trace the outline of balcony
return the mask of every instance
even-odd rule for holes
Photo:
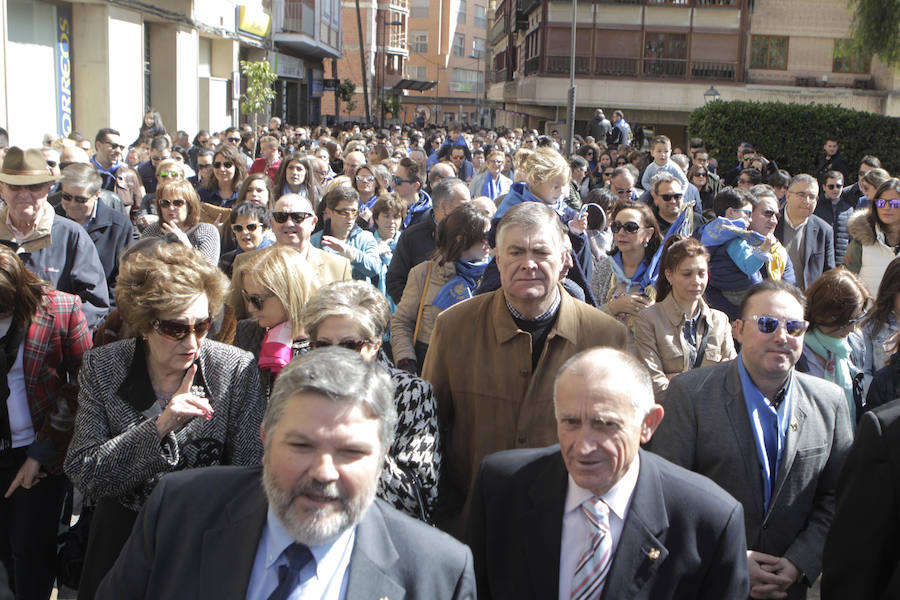
[[[378,8],[380,10],[388,10],[401,13],[408,17],[409,12],[409,0],[389,0],[385,3],[379,3]]]
[[[639,5],[658,6],[691,7],[700,7],[698,8],[713,7],[741,8],[741,0],[597,0],[599,4]],[[569,1],[567,0],[552,0],[555,1]]]
[[[509,80],[508,75],[508,69],[502,69],[496,70],[489,74],[490,78],[493,83],[500,83]]]
[[[488,42],[493,45],[500,41],[501,38],[507,34],[507,20],[506,15],[500,15],[490,29],[488,36]]]
[[[521,14],[523,18],[527,19],[527,15],[533,11],[533,10],[541,5],[541,0],[517,0],[517,12]]]
[[[324,19],[320,24],[315,0],[271,0],[274,41],[294,53],[326,58],[341,58],[340,39],[340,16],[331,19],[330,23]]]
[[[565,56],[554,56],[548,57],[545,72],[549,74],[564,74],[568,76],[571,62],[571,57]],[[590,57],[575,57],[575,70],[576,76],[585,76],[590,75],[592,58]]]
[[[738,62],[706,61],[691,61],[683,59],[596,57],[576,57],[575,64],[576,76],[582,77],[605,78],[673,79],[690,81],[694,80],[707,81],[737,81]],[[569,72],[571,57],[567,55],[552,55],[546,57],[543,70],[540,69],[540,56],[525,60],[524,76],[539,74],[551,76],[568,76]]]

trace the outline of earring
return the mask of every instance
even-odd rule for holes
[[[646,242],[645,241],[642,245],[643,248],[647,248],[648,247],[648,243]]]

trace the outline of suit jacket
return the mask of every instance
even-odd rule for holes
[[[683,373],[670,381],[665,404],[666,414],[652,441],[652,450],[676,464],[707,476],[736,498],[743,505],[748,549],[788,558],[805,576],[807,585],[814,581],[821,571],[822,550],[834,510],[834,496],[838,475],[851,443],[852,435],[848,406],[842,390],[833,384],[802,373],[794,372],[792,412],[781,463],[768,510],[764,510],[762,475],[743,393],[736,360]],[[805,590],[799,583],[789,588],[789,598],[805,598]]]
[[[813,214],[808,217],[804,235],[804,250],[803,281],[797,281],[796,285],[802,289],[806,289],[824,272],[835,267],[834,248],[834,234],[833,229],[827,222]],[[784,234],[784,226],[785,212],[783,208],[774,233],[777,239],[786,246]]]
[[[268,505],[261,485],[261,467],[213,467],[173,474],[163,479],[140,514],[131,536],[114,567],[100,585],[95,599],[181,599],[214,598],[218,600],[242,600],[246,594],[260,537],[265,524]],[[359,523],[348,569],[347,600],[382,598],[441,599],[474,598],[474,577],[470,550],[444,534],[395,510],[381,500],[375,500]]]
[[[884,599],[900,598],[900,548],[897,543],[900,532],[900,431],[900,402],[893,401],[862,416],[855,440],[839,479],[835,513],[825,546],[822,588],[822,600],[851,598]]]
[[[742,509],[739,503],[710,481],[647,452],[640,451],[640,472],[604,589],[604,598],[638,600],[746,598],[749,592]],[[482,464],[474,487],[467,539],[474,553],[479,599],[525,599],[546,600],[558,597],[562,524],[568,477],[558,444],[549,448],[506,451],[489,456]],[[654,549],[659,550],[656,560],[647,555]]]
[[[352,279],[352,269],[350,261],[343,257],[328,253],[315,247],[310,243],[308,247],[307,262],[313,267],[319,280],[319,287],[332,282]],[[234,274],[248,258],[260,249],[244,252],[235,256],[232,269]]]

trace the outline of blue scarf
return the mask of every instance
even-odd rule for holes
[[[492,200],[495,200],[499,194],[500,190],[500,185],[499,176],[495,185],[492,175],[487,171],[484,182],[480,191],[480,195],[486,196]]]
[[[818,327],[811,329],[805,334],[804,344],[826,361],[824,368],[824,379],[835,383],[843,389],[849,407],[851,418],[855,422],[856,405],[853,390],[853,372],[851,368],[851,347],[846,337],[842,338],[837,338],[825,335]]]
[[[436,295],[431,304],[442,310],[446,309],[461,301],[473,296],[477,285],[477,281],[483,274],[490,260],[474,263],[459,258],[455,263],[457,275],[442,287]]]
[[[617,252],[612,258],[611,267],[614,275],[618,281],[626,284],[627,291],[631,291],[633,286],[639,286],[639,292],[643,293],[643,290],[651,283],[650,278],[650,272],[646,260],[642,259],[637,268],[633,276],[630,278],[625,275],[623,266],[621,253]]]

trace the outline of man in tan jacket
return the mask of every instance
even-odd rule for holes
[[[496,261],[501,281],[501,289],[462,302],[443,312],[437,320],[423,369],[423,378],[432,383],[438,400],[439,420],[445,444],[438,509],[434,512],[437,525],[458,537],[464,532],[463,514],[479,463],[488,454],[506,449],[547,446],[557,442],[553,402],[553,380],[560,367],[571,356],[589,347],[604,346],[625,349],[625,326],[599,310],[573,298],[559,284],[563,266],[565,228],[554,211],[541,203],[527,202],[513,207],[497,225]]]

